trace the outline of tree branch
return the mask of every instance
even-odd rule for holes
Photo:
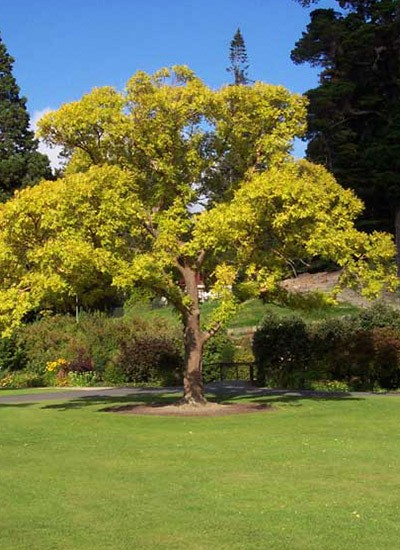
[[[204,261],[206,255],[206,251],[204,250],[205,249],[201,250],[195,262],[197,267],[200,268]]]
[[[203,334],[203,343],[205,343],[219,331],[222,327],[221,323],[216,323],[213,327],[206,331],[203,331],[202,336]]]

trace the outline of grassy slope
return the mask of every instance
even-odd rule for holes
[[[62,404],[0,405],[0,467],[2,503],[0,545],[1,550],[33,550],[212,549],[275,550],[391,549],[399,547],[400,525],[398,521],[400,473],[400,400],[388,397],[330,400],[286,398],[275,398],[278,408],[272,412],[219,418],[140,417],[100,412],[109,403],[123,403],[125,399],[79,400]]]
[[[328,317],[334,317],[352,314],[357,311],[357,308],[351,305],[341,303],[335,306],[312,310],[296,310],[286,307],[273,304],[264,304],[261,300],[253,299],[241,304],[238,311],[229,324],[227,328],[238,328],[255,326],[259,324],[268,312],[283,316],[292,315],[296,313],[306,319],[312,320],[316,320]],[[153,309],[144,303],[140,303],[130,309],[130,314],[139,316],[149,320],[155,316],[162,317],[172,324],[179,325],[179,318],[172,308],[168,307]],[[202,305],[202,317],[205,322],[216,305],[212,302],[207,302]]]
[[[296,314],[307,320],[318,320],[330,317],[338,317],[355,313],[359,309],[349,304],[341,303],[335,306],[327,307],[323,309],[305,310],[298,310],[291,308],[274,304],[265,304],[260,300],[253,299],[241,304],[236,315],[231,321],[229,328],[255,326],[259,324],[267,313],[274,313],[279,316],[286,317]]]

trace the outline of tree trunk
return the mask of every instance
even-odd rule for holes
[[[395,233],[396,253],[397,274],[400,278],[400,206],[397,206],[395,214]]]
[[[184,385],[184,391],[183,402],[197,405],[207,403],[204,394],[204,390],[202,370],[202,358],[205,336],[202,332],[200,326],[200,314],[197,283],[196,278],[196,271],[191,268],[187,267],[184,270],[184,276],[187,293],[191,299],[191,305],[190,312],[184,316],[184,336],[185,358]]]
[[[184,393],[183,402],[193,404],[203,404],[205,403],[202,368],[203,339],[199,327],[199,320],[196,315],[190,315],[187,324],[185,323],[184,333],[185,355],[184,388]]]

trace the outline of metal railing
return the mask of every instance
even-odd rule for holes
[[[219,369],[219,380],[222,382],[227,380],[226,375],[228,369],[233,369],[235,377],[234,380],[243,380],[240,371],[241,367],[248,367],[248,376],[247,380],[254,384],[255,380],[255,362],[217,362],[213,363],[207,363],[207,366],[217,366]],[[233,378],[228,378],[231,380]]]

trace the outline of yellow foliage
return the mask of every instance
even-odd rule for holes
[[[366,235],[355,230],[354,221],[362,210],[362,204],[352,192],[343,190],[324,168],[302,161],[294,162],[290,156],[293,139],[304,134],[306,100],[280,87],[257,82],[252,86],[228,86],[216,91],[208,87],[188,68],[178,66],[149,75],[140,71],[130,79],[123,94],[109,87],[95,89],[81,99],[46,115],[39,124],[39,134],[50,144],[62,146],[71,155],[63,177],[54,182],[44,182],[19,192],[7,203],[0,206],[0,327],[11,331],[28,312],[55,303],[64,296],[79,294],[96,276],[106,276],[119,288],[128,289],[136,285],[144,285],[165,296],[185,315],[196,310],[196,301],[181,282],[187,269],[202,274],[208,289],[220,297],[220,307],[215,311],[209,329],[224,324],[237,307],[231,289],[239,277],[251,281],[264,291],[272,291],[298,258],[328,257],[344,269],[345,282],[362,286],[367,295],[377,294],[384,285],[395,281],[390,267],[395,249],[391,238],[384,234]]]

